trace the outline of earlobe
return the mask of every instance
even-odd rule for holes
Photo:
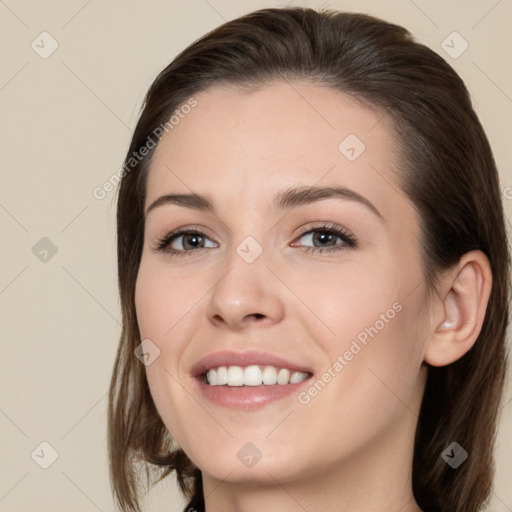
[[[477,250],[466,253],[452,271],[444,277],[439,287],[445,290],[440,299],[442,303],[440,309],[442,316],[431,325],[424,356],[425,362],[433,366],[444,366],[452,363],[460,358],[469,351],[477,339],[482,327],[492,286],[492,273],[487,256],[481,251]]]

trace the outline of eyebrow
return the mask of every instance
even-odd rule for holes
[[[289,188],[279,193],[274,199],[274,207],[278,209],[290,209],[305,205],[311,204],[322,200],[334,198],[358,202],[366,207],[382,220],[385,220],[378,209],[366,198],[353,190],[340,186],[328,186],[324,187],[310,186],[298,186],[300,187]],[[208,196],[195,193],[187,194],[167,194],[160,197],[153,202],[147,209],[145,214],[147,217],[148,213],[161,205],[170,204],[203,211],[209,210],[213,212],[215,209],[213,202]]]

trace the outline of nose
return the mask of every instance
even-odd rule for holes
[[[227,262],[221,278],[217,281],[208,297],[205,309],[209,321],[218,327],[234,330],[242,330],[256,324],[269,325],[276,323],[282,320],[285,311],[283,300],[284,291],[282,284],[266,266],[265,251],[253,263],[247,263],[235,250]]]

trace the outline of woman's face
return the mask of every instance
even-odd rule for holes
[[[142,339],[150,340],[151,362],[146,367],[150,390],[159,413],[174,439],[207,477],[228,481],[290,481],[352,468],[411,464],[413,435],[427,371],[422,360],[425,344],[426,292],[419,249],[419,223],[415,209],[399,188],[394,173],[398,166],[393,132],[386,115],[362,108],[341,92],[304,82],[279,83],[247,93],[217,86],[195,96],[196,103],[161,140],[154,155],[147,182],[146,212],[144,247],[136,287],[136,311]],[[228,385],[207,385],[204,372],[225,366],[210,377]],[[162,239],[179,228],[193,233],[168,237],[167,247],[157,250]],[[312,187],[318,189],[337,187],[338,192],[291,193]],[[292,384],[273,384],[278,377],[280,383],[293,373]],[[206,196],[210,207],[195,198],[191,194]],[[153,203],[166,194],[180,196]]]

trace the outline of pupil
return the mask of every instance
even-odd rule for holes
[[[188,245],[189,247],[187,248],[197,248],[200,244],[202,237],[203,239],[202,235],[194,234],[192,234],[187,236],[183,239],[185,240],[184,246],[186,249]],[[192,243],[188,242],[192,240]]]
[[[313,238],[314,242],[320,242],[321,244],[328,245],[335,245],[335,243],[324,244],[326,243],[324,242],[335,242],[335,238],[336,238],[332,233],[325,231],[320,231],[315,233]]]

